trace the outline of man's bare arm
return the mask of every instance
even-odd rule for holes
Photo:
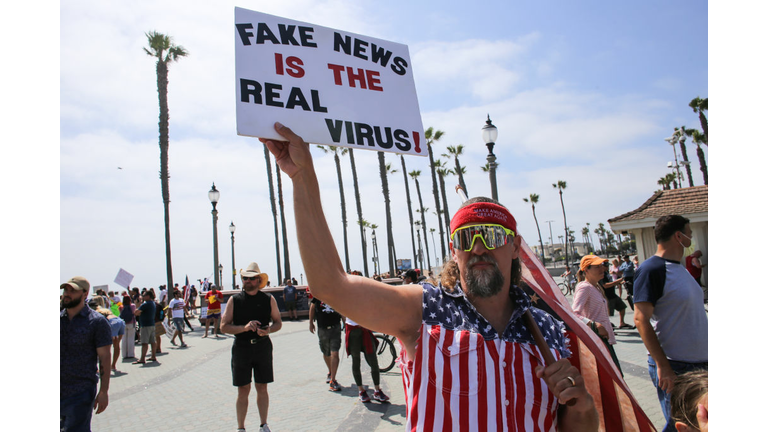
[[[286,127],[276,124],[275,130],[288,141],[261,140],[275,156],[280,168],[293,180],[294,208],[297,233],[302,261],[307,274],[307,281],[316,297],[328,304],[340,313],[368,328],[401,337],[412,338],[421,323],[422,288],[418,285],[394,287],[369,279],[346,274],[337,252],[322,209],[318,182],[307,143]]]
[[[103,412],[107,407],[109,402],[108,398],[108,394],[111,372],[111,362],[112,358],[111,351],[112,344],[97,348],[97,354],[99,362],[100,383],[99,390],[95,400],[93,409],[95,409],[97,414]]]
[[[635,302],[634,321],[635,325],[649,353],[656,363],[657,367],[658,384],[664,391],[669,392],[674,385],[675,374],[659,342],[656,334],[650,322],[651,317],[655,308],[653,304],[649,302]]]

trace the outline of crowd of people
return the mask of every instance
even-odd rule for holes
[[[361,402],[390,400],[380,388],[372,329],[397,337],[401,347],[400,361],[406,400],[406,428],[421,430],[459,429],[464,430],[553,430],[553,424],[564,430],[597,431],[601,421],[596,400],[587,388],[580,369],[568,360],[572,355],[562,321],[534,305],[522,284],[522,243],[513,214],[496,200],[478,197],[465,201],[450,222],[451,258],[437,279],[414,272],[403,273],[404,285],[395,286],[344,271],[322,211],[318,185],[307,144],[287,128],[276,123],[276,130],[286,141],[263,140],[293,184],[297,236],[307,277],[313,282],[309,330],[317,333],[320,350],[329,372],[325,378],[331,392],[340,390],[337,377],[343,318],[346,353],[353,356],[353,374]],[[612,310],[625,311],[622,288],[634,313],[633,323],[647,349],[650,381],[655,388],[667,423],[663,431],[707,430],[707,393],[708,345],[707,318],[701,286],[683,264],[684,251],[692,244],[690,222],[680,215],[659,217],[654,228],[658,252],[636,267],[626,255],[622,264],[593,255],[581,258],[573,300],[573,313],[601,337],[609,350],[617,342],[609,316]],[[74,422],[90,421],[90,411],[102,412],[108,405],[109,372],[115,363],[109,349],[128,334],[118,320],[131,319],[128,309],[138,321],[142,363],[149,348],[151,362],[160,351],[159,335],[166,296],[162,288],[157,300],[152,289],[125,300],[110,314],[112,302],[84,308],[90,286],[85,278],[75,277],[62,285],[61,338],[61,430],[75,430]],[[232,380],[237,392],[235,405],[238,431],[244,431],[252,381],[255,388],[261,431],[268,431],[269,384],[274,381],[271,334],[282,329],[282,318],[275,297],[264,292],[269,279],[254,262],[240,273],[244,288],[229,300],[222,314],[216,289],[203,293],[213,320],[220,318],[221,331],[235,336],[232,351]],[[360,354],[370,366],[375,390],[371,398],[363,385]],[[178,335],[181,344],[184,318],[175,302],[170,311],[175,328],[172,343]],[[183,289],[170,294],[174,300],[184,296]],[[619,329],[633,328],[620,317]],[[483,370],[467,369],[466,364],[483,365]],[[613,351],[613,360],[620,371],[620,362]]]

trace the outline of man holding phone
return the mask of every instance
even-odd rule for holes
[[[272,360],[272,344],[269,334],[280,330],[282,326],[280,311],[274,297],[261,291],[267,285],[268,275],[260,272],[258,263],[253,262],[240,272],[244,290],[231,297],[227,304],[221,323],[221,332],[235,335],[231,362],[233,383],[238,389],[236,411],[238,430],[245,431],[245,420],[247,413],[252,376],[257,394],[257,402],[260,418],[260,431],[268,432],[267,419],[269,405],[268,384],[274,381]]]

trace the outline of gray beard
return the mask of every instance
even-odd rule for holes
[[[465,277],[467,285],[465,288],[467,293],[479,297],[486,298],[494,296],[500,292],[504,282],[504,277],[495,260],[489,255],[474,255],[467,263],[467,269]],[[485,262],[493,264],[493,268],[486,270],[473,270],[470,266],[478,262]]]

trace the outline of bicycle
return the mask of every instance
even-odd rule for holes
[[[557,284],[561,291],[564,296],[566,296],[570,293],[570,289],[567,283],[565,282],[561,282]]]
[[[376,334],[377,344],[376,353],[380,372],[386,372],[392,369],[396,363],[397,353],[394,343],[394,337],[386,334]]]

